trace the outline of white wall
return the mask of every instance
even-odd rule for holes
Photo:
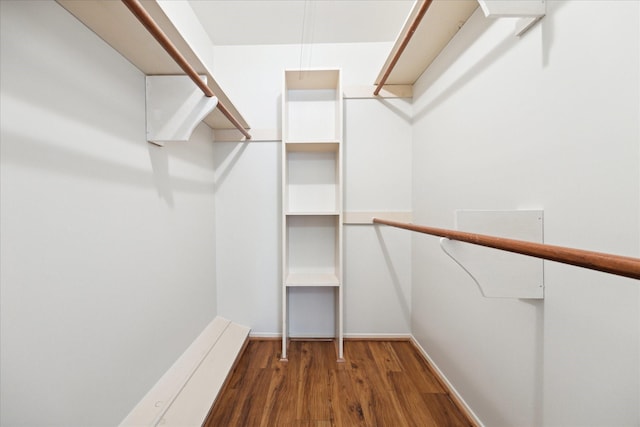
[[[253,335],[276,335],[281,333],[281,281],[280,262],[281,244],[280,141],[245,143],[215,143],[218,288],[218,309],[220,314],[251,326]],[[280,105],[284,69],[341,67],[343,87],[372,84],[391,47],[389,43],[365,44],[322,44],[299,46],[294,45],[216,46],[214,52],[216,78],[254,129],[278,129],[281,125]],[[345,211],[409,211],[411,203],[411,105],[409,100],[393,100],[345,99],[345,167]],[[410,277],[410,236],[391,230],[376,230],[374,226],[347,225],[344,232],[345,268],[345,332],[349,334],[409,333]],[[292,317],[305,312],[293,307]],[[332,333],[329,325],[324,333]]]
[[[544,20],[521,40],[513,36],[513,21],[487,21],[478,11],[414,87],[413,178],[413,204],[416,223],[453,228],[454,209],[545,209],[544,239],[548,243],[632,256],[640,255],[639,115],[640,41],[638,2],[575,1],[571,2],[547,2],[548,12]],[[637,281],[545,261],[545,302],[482,298],[470,278],[440,251],[436,237],[413,236],[412,332],[486,426],[630,426],[639,424],[639,310]]]
[[[158,148],[145,142],[145,76],[53,1],[1,1],[1,123],[0,162],[1,406],[0,424],[8,426],[93,426],[118,424],[216,314],[213,148],[210,129],[200,126],[189,143]]]

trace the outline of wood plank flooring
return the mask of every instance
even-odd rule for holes
[[[255,427],[341,427],[364,426],[368,427],[433,426],[474,426],[451,400],[447,392],[432,373],[425,361],[409,341],[344,341],[345,363],[337,363],[334,343],[327,341],[291,341],[289,345],[289,362],[279,361],[281,341],[277,340],[251,340],[204,424],[205,427],[228,427],[232,426]]]

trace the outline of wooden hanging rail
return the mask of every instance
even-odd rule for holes
[[[374,95],[377,96],[383,87],[392,71],[416,30],[432,2],[432,0],[424,0],[417,14],[414,18],[407,33],[404,37],[399,47],[385,71],[382,78],[381,78],[374,91]]]
[[[478,234],[453,230],[436,228],[406,223],[373,218],[374,223],[381,224],[469,243],[558,262],[609,273],[635,279],[640,279],[640,258],[635,258],[550,245]]]
[[[203,92],[206,97],[214,97],[215,95],[211,89],[204,83],[197,73],[150,15],[144,8],[139,0],[122,0],[122,1],[171,57],[193,81]],[[220,111],[247,139],[251,139],[251,136],[238,121],[219,100],[217,106]]]

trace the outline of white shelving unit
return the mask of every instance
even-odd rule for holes
[[[283,324],[282,359],[287,360],[287,345],[290,334],[289,318],[291,295],[299,288],[328,288],[333,290],[335,303],[333,309],[335,332],[334,336],[336,343],[338,361],[343,359],[342,270],[342,131],[343,114],[340,70],[336,69],[320,70],[286,70],[284,74],[282,140],[282,192],[283,196],[282,217]]]

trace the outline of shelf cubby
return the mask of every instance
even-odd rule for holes
[[[283,130],[283,141],[337,141],[341,139],[342,127],[342,108],[341,101],[342,97],[340,85],[339,70],[302,70],[302,71],[285,71],[285,86],[283,116],[287,125]]]
[[[287,262],[285,272],[286,286],[338,286],[340,273],[337,244],[339,243],[339,215],[288,215],[286,219],[286,256]]]
[[[325,143],[323,144],[286,144],[285,186],[284,191],[286,213],[324,212],[329,213],[337,213],[340,202],[339,197],[339,143]]]

